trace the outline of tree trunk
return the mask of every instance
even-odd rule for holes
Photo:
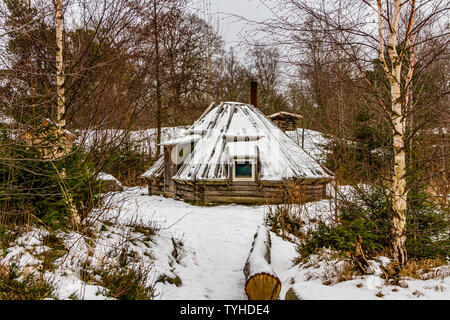
[[[63,66],[63,9],[62,0],[57,0],[56,3],[56,45],[57,43],[56,58],[57,84],[57,123],[59,134],[58,144],[62,147],[62,151],[66,149],[66,137],[65,133],[66,129],[65,112],[66,114],[65,101],[65,95],[64,82],[65,80]],[[61,180],[60,186],[67,206],[72,216],[72,221],[74,225],[78,225],[81,221],[80,217],[76,208],[73,202],[73,198],[70,191],[66,186],[64,182],[66,175],[66,171],[64,167],[60,173],[58,172],[59,177]]]
[[[157,138],[156,142],[157,146],[157,155],[161,155],[161,148],[159,145],[161,142],[161,129],[162,125],[161,104],[161,94],[160,71],[160,67],[159,44],[158,26],[157,15],[157,0],[153,0],[153,31],[154,35],[155,65],[156,94],[156,99],[157,111],[156,115],[157,125]]]
[[[400,56],[397,50],[400,13],[402,5],[400,0],[394,0],[392,14],[392,19],[389,26],[389,40],[387,49],[392,67],[388,66],[384,56],[385,52],[384,47],[382,9],[381,0],[377,0],[378,9],[379,49],[379,56],[384,72],[390,83],[391,112],[390,113],[393,130],[393,167],[391,191],[392,192],[393,226],[392,232],[393,236],[392,246],[393,250],[394,260],[401,266],[405,265],[407,261],[406,238],[406,216],[407,202],[406,179],[406,157],[404,141],[405,137],[405,127],[406,123],[405,112],[402,107],[401,80],[402,63],[401,63],[403,51]]]
[[[406,156],[404,143],[405,129],[405,121],[402,117],[401,111],[400,92],[400,84],[391,86],[391,92],[393,104],[394,121],[393,140],[394,164],[392,182],[392,196],[393,218],[393,247],[394,259],[401,265],[405,265],[407,261],[406,242],[406,208],[407,202],[406,179]]]
[[[392,67],[391,72],[391,76],[389,79],[391,90],[392,115],[393,133],[393,154],[394,162],[393,166],[392,187],[393,229],[393,249],[394,259],[401,266],[405,265],[407,261],[406,240],[406,213],[407,203],[406,180],[406,157],[404,141],[405,135],[405,119],[402,107],[401,86],[401,72],[402,68],[401,59],[397,51],[397,44],[401,5],[401,0],[395,0],[394,4],[392,25],[390,29],[388,51]]]
[[[57,46],[56,55],[57,86],[57,123],[60,134],[61,143],[64,149],[65,141],[65,130],[66,126],[65,117],[66,110],[65,109],[65,95],[64,82],[63,59],[63,21],[62,4],[62,0],[57,0],[56,5],[56,42]]]

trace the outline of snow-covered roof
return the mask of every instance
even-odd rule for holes
[[[174,145],[185,144],[190,142],[197,141],[201,138],[201,135],[193,134],[189,135],[188,135],[180,137],[166,141],[160,144],[161,145]]]
[[[97,174],[97,178],[98,180],[107,181],[113,181],[121,183],[115,177],[110,174],[104,172],[100,172]]]
[[[163,174],[164,168],[164,156],[161,156],[145,173],[141,175],[141,178],[147,178],[158,177]]]
[[[238,141],[236,142],[228,142],[227,145],[227,151],[231,159],[236,158],[240,158],[240,159],[248,157],[249,158],[257,158],[258,151],[257,150],[257,145],[256,141]]]
[[[246,143],[254,143],[258,150],[259,180],[277,181],[298,178],[333,178],[328,172],[258,109],[248,104],[232,102],[223,102],[218,105],[211,105],[207,110],[186,132],[191,133],[202,133],[202,138],[197,143],[193,151],[186,159],[176,175],[171,178],[178,180],[190,181],[201,180],[228,180],[230,176],[229,167],[232,160],[225,149],[229,143],[235,141],[228,141],[228,136],[251,137],[258,136],[257,140],[251,139]]]
[[[284,131],[290,137],[300,146],[302,146],[302,139],[303,141],[303,150],[304,150],[315,159],[318,161],[324,161],[328,152],[325,146],[330,142],[326,135],[320,132],[312,130],[300,128],[293,131]]]
[[[280,111],[282,112],[275,113],[268,116],[266,116],[270,119],[273,119],[278,117],[281,116],[287,116],[292,117],[297,119],[301,119],[303,118],[302,116],[297,114],[291,113],[284,111]]]

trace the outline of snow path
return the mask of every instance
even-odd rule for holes
[[[132,197],[134,201],[124,201],[121,216],[126,216],[138,212],[138,216],[145,221],[151,219],[160,223],[163,228],[176,224],[168,229],[173,236],[182,240],[188,253],[180,265],[176,265],[175,272],[183,281],[182,286],[165,285],[159,299],[247,299],[244,290],[245,280],[243,272],[243,267],[248,256],[257,227],[263,223],[264,206],[244,206],[234,205],[205,207],[193,206],[184,202],[157,196],[148,196],[146,190],[142,188],[132,188],[127,190],[125,194]]]

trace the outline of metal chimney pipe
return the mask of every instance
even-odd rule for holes
[[[250,96],[251,94],[250,100],[251,100],[250,102],[253,106],[257,108],[257,82],[254,80],[252,80],[250,84]]]

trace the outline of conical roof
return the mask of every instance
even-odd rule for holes
[[[298,178],[308,178],[313,179],[332,178],[332,174],[318,163],[258,109],[251,105],[233,102],[223,102],[218,105],[211,105],[199,119],[186,131],[184,135],[195,135],[196,144],[193,150],[184,161],[177,173],[172,179],[186,181],[217,180],[228,180],[230,176],[230,164],[236,159],[247,159],[254,158],[258,165],[259,180],[276,181]]]

